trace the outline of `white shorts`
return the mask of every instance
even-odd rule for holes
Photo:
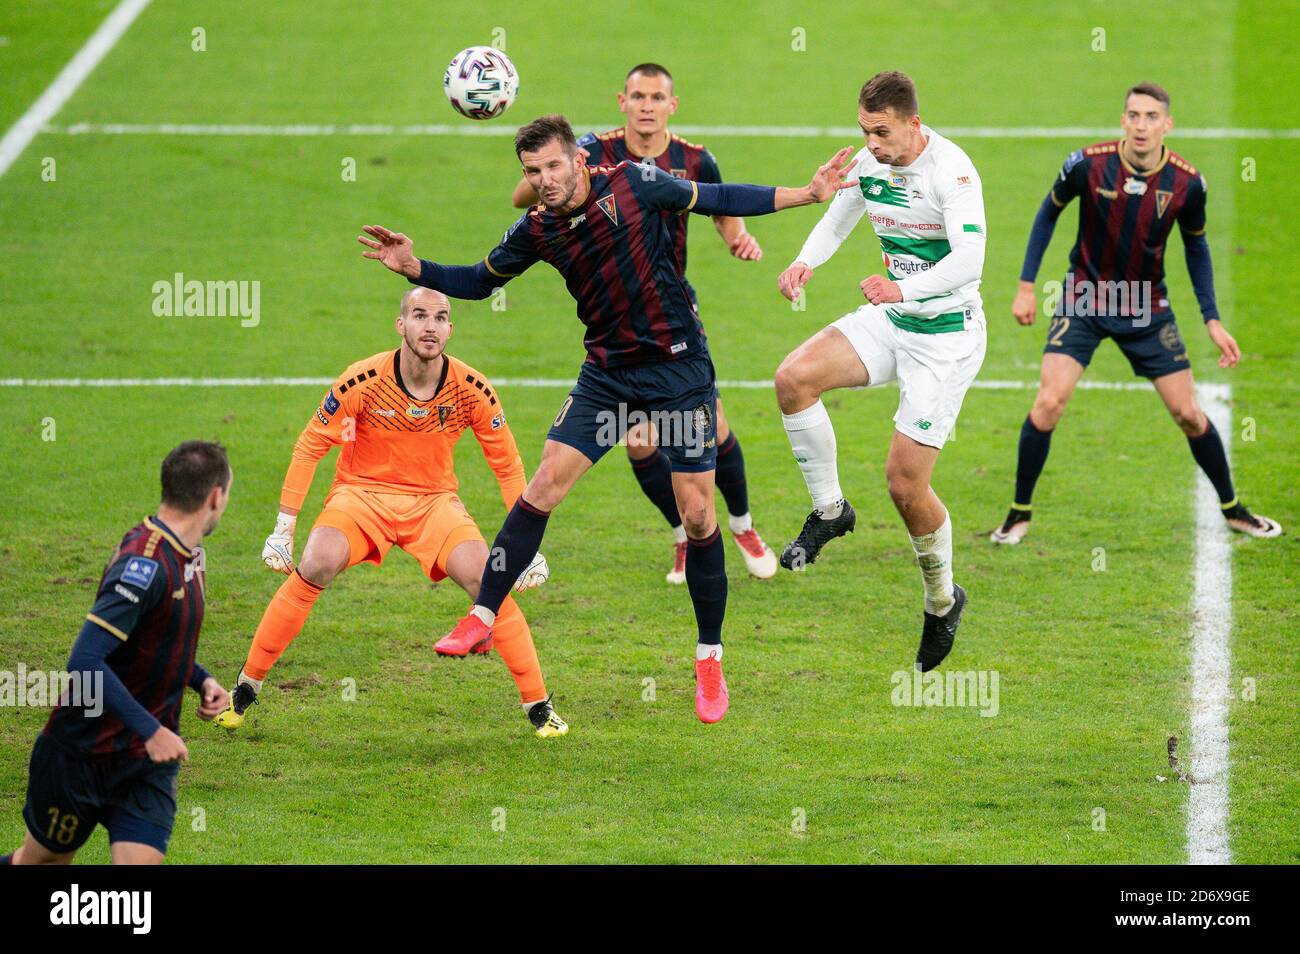
[[[899,380],[900,401],[893,419],[897,430],[925,445],[941,448],[952,432],[965,395],[981,367],[986,347],[986,326],[982,311],[968,308],[963,330],[933,333],[910,332],[894,325],[881,305],[864,305],[831,324],[847,338],[868,372],[868,388]]]

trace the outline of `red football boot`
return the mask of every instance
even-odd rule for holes
[[[469,613],[458,622],[451,632],[438,641],[434,647],[437,654],[445,656],[464,657],[471,653],[486,654],[492,650],[492,637],[491,630],[477,614]]]
[[[723,674],[720,660],[714,654],[702,659],[696,659],[695,666],[697,684],[696,697],[696,711],[700,720],[705,723],[715,723],[721,720],[728,711],[729,701],[728,688]]]

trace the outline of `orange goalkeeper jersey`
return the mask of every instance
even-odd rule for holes
[[[526,486],[524,466],[495,390],[477,370],[446,354],[443,375],[434,397],[424,402],[408,393],[401,378],[399,351],[386,351],[350,365],[325,395],[296,442],[280,498],[281,506],[300,510],[320,459],[335,445],[342,444],[334,482],[389,493],[409,494],[454,493],[458,487],[453,460],[454,446],[466,429],[472,430],[498,480],[507,510],[512,507]]]

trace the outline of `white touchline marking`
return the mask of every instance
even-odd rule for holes
[[[517,128],[512,124],[483,123],[427,124],[371,124],[151,123],[96,123],[82,122],[62,126],[46,125],[42,131],[53,134],[92,135],[263,136],[267,137],[384,136],[513,137]],[[686,137],[835,138],[859,138],[862,130],[852,126],[702,125],[674,125],[671,131]],[[1119,138],[1119,127],[1049,126],[1003,127],[980,126],[938,126],[940,132],[951,139],[1094,139]],[[1300,139],[1300,128],[1180,127],[1171,134],[1175,138],[1211,140],[1270,139]],[[575,129],[605,129],[607,123],[574,124]]]
[[[1231,860],[1228,835],[1229,715],[1231,665],[1230,638],[1232,623],[1232,571],[1229,535],[1216,492],[1198,468],[1191,664],[1192,679],[1188,770],[1195,782],[1190,785],[1187,825],[1187,848],[1189,864],[1228,864]],[[1198,385],[1202,406],[1222,436],[1226,453],[1231,451],[1231,387],[1221,384],[1215,392]]]
[[[0,378],[0,387],[25,388],[214,387],[308,386],[319,387],[332,385],[337,378],[311,376],[307,377],[183,377],[161,378]],[[572,378],[508,377],[492,378],[495,387],[542,388],[571,388],[576,381]],[[1144,381],[1109,382],[1084,379],[1076,386],[1083,390],[1122,391],[1153,391],[1151,385]],[[1028,390],[1037,388],[1038,381],[996,380],[976,380],[971,387],[986,390]],[[773,386],[772,379],[752,380],[718,379],[717,384],[720,389],[767,389]],[[1218,384],[1197,384],[1202,394],[1224,401],[1230,395],[1230,387]]]
[[[148,6],[150,0],[122,0],[42,94],[8,131],[0,141],[0,177],[8,170],[35,137],[58,112],[120,38],[143,9]]]

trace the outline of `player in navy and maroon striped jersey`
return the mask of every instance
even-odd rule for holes
[[[157,863],[163,859],[175,817],[178,764],[189,755],[178,733],[183,692],[188,687],[201,694],[200,718],[211,719],[227,706],[230,695],[194,659],[204,611],[204,555],[199,541],[216,527],[228,501],[231,473],[224,449],[218,444],[188,441],[171,452],[162,464],[162,499],[156,515],[143,520],[123,537],[102,577],[95,602],[86,617],[67,664],[79,691],[64,693],[33,748],[24,816],[28,831],[25,842],[12,857],[13,863],[68,863],[100,823],[108,830],[113,863]]]
[[[616,101],[626,117],[625,125],[601,134],[590,133],[578,139],[578,146],[587,153],[588,166],[615,165],[623,161],[651,164],[677,177],[705,183],[720,183],[722,179],[716,160],[707,149],[668,132],[668,122],[679,106],[670,72],[658,63],[643,63],[631,68]],[[726,502],[730,528],[750,574],[760,579],[772,578],[777,572],[777,558],[755,530],[750,512],[743,449],[728,422],[720,395],[717,400],[718,441],[716,483]],[[674,563],[666,578],[672,585],[685,583],[686,535],[673,494],[671,465],[659,450],[653,427],[649,424],[629,429],[626,441],[627,455],[640,488],[663,515],[674,534]],[[741,217],[715,215],[712,222],[733,256],[741,260],[759,261],[763,251]],[[686,268],[689,213],[666,211],[661,213],[683,272]],[[537,203],[538,195],[526,178],[516,186],[512,203],[520,209]],[[694,302],[696,291],[687,283]]]
[[[1029,530],[1031,497],[1049,451],[1051,435],[1098,344],[1107,336],[1116,342],[1138,376],[1149,378],[1188,441],[1193,457],[1214,486],[1229,528],[1257,537],[1276,537],[1282,530],[1274,520],[1253,514],[1237,499],[1224,446],[1215,426],[1198,404],[1189,359],[1168,300],[1163,262],[1168,237],[1176,222],[1182,236],[1187,266],[1208,334],[1220,351],[1219,367],[1231,368],[1240,360],[1240,349],[1220,321],[1215,299],[1209,247],[1206,238],[1206,183],[1202,174],[1162,142],[1173,125],[1167,92],[1155,83],[1142,83],[1129,89],[1121,122],[1125,137],[1072,152],[1035,218],[1012,311],[1021,325],[1033,324],[1037,303],[1033,284],[1061,209],[1077,196],[1080,203],[1078,232],[1045,349],[1037,398],[1021,429],[1014,501],[1003,524],[990,537],[995,543],[1018,544]]]
[[[823,201],[855,183],[843,178],[853,167],[846,147],[819,169],[808,186],[799,189],[691,182],[652,167],[629,163],[588,169],[567,119],[547,115],[519,129],[515,151],[542,202],[522,216],[483,261],[473,266],[446,266],[415,258],[409,237],[372,225],[359,240],[371,250],[363,253],[417,283],[457,298],[482,299],[541,259],[562,273],[586,330],[587,361],[549,431],[539,467],[496,538],[474,607],[448,636],[473,642],[486,638],[510,586],[537,552],[551,510],[562,501],[580,477],[636,424],[654,421],[672,469],[675,497],[689,538],[685,574],[698,625],[696,712],[703,722],[716,722],[726,714],[728,698],[721,665],[721,632],[727,592],[724,552],[712,505],[716,456],[716,379],[702,328],[661,213],[690,211],[712,215],[750,216]]]

